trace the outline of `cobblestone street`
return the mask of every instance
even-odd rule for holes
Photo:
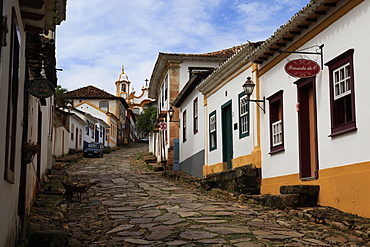
[[[236,200],[226,200],[214,196],[215,192],[209,192],[191,184],[185,185],[181,182],[165,178],[158,172],[151,171],[134,157],[147,151],[147,144],[140,144],[130,148],[121,149],[106,155],[102,158],[83,158],[77,163],[72,163],[65,168],[71,181],[81,180],[98,181],[98,183],[90,188],[87,193],[83,193],[81,203],[74,199],[71,203],[59,202],[60,212],[55,213],[52,218],[61,224],[55,228],[62,228],[70,233],[69,246],[234,246],[239,247],[274,246],[369,246],[368,238],[370,221],[363,219],[361,226],[343,219],[329,223],[322,224],[312,217],[313,208],[294,209],[282,211],[269,208]],[[31,217],[31,224],[34,228],[45,229],[48,223],[42,221],[35,208]]]

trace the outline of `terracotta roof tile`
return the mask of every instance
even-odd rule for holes
[[[227,58],[234,54],[235,53],[240,49],[245,46],[247,45],[245,44],[237,46],[236,46],[218,51],[206,53],[199,54],[195,54],[177,53],[162,53],[165,54],[169,55],[186,56],[198,56],[205,57],[203,56],[216,57],[223,57]]]
[[[117,98],[117,97],[103,90],[91,85],[88,86],[70,91],[67,93],[73,98],[113,98],[111,99]]]

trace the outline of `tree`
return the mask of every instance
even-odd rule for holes
[[[153,106],[149,106],[142,111],[138,117],[137,124],[137,130],[140,136],[146,136],[148,135],[153,131],[154,123],[156,119],[157,115],[157,107]]]
[[[57,85],[54,96],[54,103],[55,107],[59,108],[64,110],[73,105],[73,101],[71,97],[68,94],[68,90],[64,88],[61,87],[61,85]]]

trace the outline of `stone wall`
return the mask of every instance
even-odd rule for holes
[[[238,167],[234,169],[221,172],[207,175],[205,179],[203,179],[202,183],[202,187],[206,189],[219,188],[226,191],[232,192],[249,195],[253,195],[260,194],[261,178],[261,169],[257,168],[252,165],[245,165],[247,166]]]

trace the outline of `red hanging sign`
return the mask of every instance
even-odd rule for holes
[[[161,130],[166,130],[167,128],[167,124],[164,122],[160,122],[159,125]]]
[[[288,62],[285,66],[285,69],[286,73],[294,77],[303,78],[308,78],[316,75],[320,72],[320,68],[319,64],[312,60],[306,59],[295,59],[297,60],[292,60]]]

